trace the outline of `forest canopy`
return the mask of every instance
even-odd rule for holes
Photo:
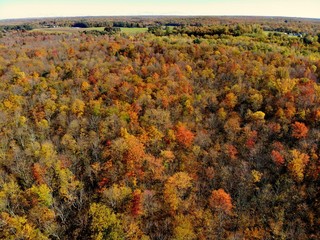
[[[75,30],[68,33],[24,30],[17,27],[20,23],[2,26],[0,43],[0,238],[43,239],[320,239],[320,211],[320,164],[319,160],[320,118],[320,23],[310,20],[255,18],[206,18],[166,17],[137,19],[133,17],[124,19],[85,19],[88,27],[101,27],[113,34],[92,34]],[[42,20],[43,30],[50,24],[71,27],[78,19],[66,19]],[[120,31],[120,27],[128,26],[132,23],[131,27],[149,27],[149,31],[130,34]],[[39,20],[24,23],[38,28]]]

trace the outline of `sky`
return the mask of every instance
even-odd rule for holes
[[[320,0],[183,0],[119,0],[115,1],[107,0],[0,0],[0,19],[21,18],[46,17],[81,16],[88,16],[141,15],[215,15],[262,16],[308,17],[311,18],[320,18]]]

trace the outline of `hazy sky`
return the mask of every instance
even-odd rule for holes
[[[70,16],[96,16],[119,15],[250,15],[273,16],[282,16],[303,17],[320,18],[320,0],[183,0],[119,0],[115,1],[107,0],[0,0],[0,19],[14,18],[35,17]]]

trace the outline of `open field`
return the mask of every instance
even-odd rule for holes
[[[135,34],[147,32],[148,29],[146,28],[121,28],[121,32],[124,33],[131,35],[129,34]]]

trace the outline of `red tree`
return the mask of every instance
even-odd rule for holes
[[[292,135],[293,137],[298,139],[305,138],[307,136],[309,129],[305,125],[304,123],[296,122],[293,124],[292,125]]]
[[[190,147],[193,142],[194,138],[194,134],[183,125],[181,124],[177,126],[176,131],[176,138],[179,144],[180,144],[185,147]]]
[[[226,212],[224,213],[230,214],[233,207],[232,202],[231,196],[222,189],[217,189],[219,190],[213,190],[209,200],[209,204],[214,210],[219,211]]]

